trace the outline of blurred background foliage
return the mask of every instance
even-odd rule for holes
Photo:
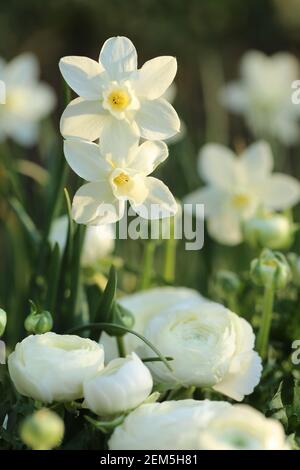
[[[13,166],[19,165],[18,160],[25,159],[43,166],[49,173],[39,175],[38,182],[25,176],[20,176],[21,182],[7,182],[2,166],[2,190],[6,198],[5,184],[17,185],[25,208],[36,227],[46,233],[49,214],[53,209],[55,216],[66,211],[62,190],[65,183],[72,197],[79,181],[66,168],[62,151],[62,139],[59,132],[59,118],[65,106],[64,87],[58,68],[58,60],[65,55],[83,55],[97,59],[102,44],[109,36],[126,35],[135,43],[139,56],[139,64],[155,56],[169,54],[175,55],[178,61],[177,88],[175,107],[186,126],[187,132],[182,140],[170,146],[170,157],[158,172],[178,199],[199,186],[200,180],[196,171],[196,161],[199,148],[206,142],[221,142],[236,148],[253,140],[241,118],[229,116],[219,104],[218,93],[222,84],[238,76],[238,64],[243,53],[251,48],[270,53],[285,50],[300,56],[300,2],[296,0],[163,0],[47,0],[11,0],[0,5],[0,55],[8,60],[24,51],[33,51],[41,63],[41,78],[53,86],[58,96],[58,105],[53,116],[43,123],[39,145],[28,150],[23,150],[11,142],[1,149],[1,156]],[[0,303],[21,325],[28,310],[28,287],[32,279],[32,265],[40,259],[40,253],[35,253],[32,243],[24,233],[12,210],[5,203],[1,203],[0,257]],[[248,269],[250,260],[255,254],[243,245],[232,248],[219,245],[206,236],[205,249],[198,252],[185,250],[182,242],[178,243],[176,284],[194,287],[206,295],[210,292],[209,277],[219,268],[233,269],[239,272]],[[129,292],[136,288],[141,267],[143,243],[132,241],[117,243],[116,256],[125,259],[126,268],[121,273],[121,290]],[[285,164],[300,178],[299,148],[290,148]],[[153,283],[161,281],[163,248],[160,244],[157,248],[156,265],[157,278]],[[51,208],[51,195],[61,192],[60,204]],[[62,172],[69,179],[62,181]],[[295,250],[299,243],[296,237]]]

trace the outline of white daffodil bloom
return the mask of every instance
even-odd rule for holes
[[[39,125],[39,121],[51,112],[55,105],[56,99],[51,87],[38,81],[39,73],[39,65],[35,56],[30,53],[25,53],[18,56],[8,63],[7,63],[0,57],[0,80],[3,84],[3,98],[0,102],[0,141],[4,140],[6,137],[10,137],[20,144],[26,146],[32,145],[37,141]]]
[[[115,244],[115,233],[112,225],[102,225],[98,226],[88,226],[85,233],[81,256],[81,265],[84,267],[88,267],[93,265],[98,261],[104,258],[113,252]],[[68,217],[65,215],[54,220],[50,232],[49,239],[52,245],[58,243],[60,250],[61,255],[65,248],[68,230]]]
[[[111,361],[104,369],[84,383],[84,390],[85,406],[97,414],[101,416],[111,415],[128,411],[135,408],[145,401],[151,392],[153,386],[153,382],[151,374],[149,370],[143,363],[135,353],[132,353],[125,358],[118,358]]]
[[[242,59],[240,68],[241,80],[226,85],[221,92],[221,100],[228,109],[244,116],[247,123],[254,134],[258,137],[274,137],[286,144],[294,144],[299,138],[299,128],[296,122],[300,116],[300,106],[292,103],[291,96],[291,83],[299,78],[299,65],[296,57],[288,53],[277,53],[272,56],[268,56],[258,51],[248,51]]]
[[[72,210],[74,219],[78,224],[97,225],[113,223],[121,219],[124,213],[125,203],[127,199],[136,213],[145,219],[157,219],[171,216],[177,212],[177,204],[169,189],[158,179],[148,176],[162,162],[168,157],[168,147],[162,142],[154,142],[146,141],[141,146],[136,145],[127,151],[126,158],[115,160],[112,154],[103,155],[96,143],[74,139],[64,141],[64,152],[67,160],[72,169],[81,177],[90,182],[80,187],[74,197]]]
[[[190,289],[165,287],[153,289],[148,291],[126,296],[120,300],[121,305],[130,311],[135,319],[134,330],[146,337],[151,342],[165,355],[174,358],[170,363],[173,371],[169,371],[164,364],[156,362],[147,364],[157,381],[165,383],[187,386],[209,387],[238,401],[242,400],[244,396],[250,394],[259,382],[262,368],[260,356],[253,350],[255,338],[252,328],[248,322],[220,304],[207,300],[195,291]],[[141,357],[153,356],[153,351],[140,341],[128,334],[123,337],[127,353],[134,351]],[[103,334],[101,340],[106,352],[106,358],[116,354],[114,340]]]
[[[243,241],[242,228],[242,223],[255,215],[260,208],[268,210],[284,210],[293,206],[300,201],[300,184],[295,178],[281,173],[272,173],[273,159],[270,147],[266,142],[260,141],[249,146],[241,155],[237,156],[227,148],[218,144],[206,144],[200,152],[198,164],[199,174],[208,185],[203,188],[197,190],[184,198],[184,202],[188,204],[204,204],[205,216],[208,220],[208,230],[211,236],[219,242],[228,245],[235,245]],[[189,210],[188,205],[185,210]]]
[[[83,382],[104,368],[104,351],[102,346],[94,341],[74,335],[61,335],[51,332],[39,335],[30,335],[16,345],[15,351],[8,356],[8,367],[11,380],[20,394],[45,403],[51,403],[55,401],[70,401],[83,397]]]
[[[62,74],[67,83],[79,96],[68,105],[61,118],[61,132],[64,137],[77,137],[92,141],[100,138],[101,149],[104,154],[111,153],[117,157],[123,157],[129,147],[135,143],[137,136],[150,140],[164,140],[176,134],[180,127],[180,121],[174,109],[162,96],[171,84],[177,71],[177,63],[174,57],[166,56],[160,57],[147,61],[141,68],[137,70],[137,52],[131,41],[125,37],[112,37],[105,42],[101,50],[98,62],[85,57],[70,56],[62,58],[59,65]]]
[[[220,410],[219,414],[211,420],[205,430],[199,436],[199,449],[208,450],[287,450],[289,449],[283,427],[280,422],[273,419],[266,418],[263,414],[251,407],[246,405],[235,405],[230,408]]]

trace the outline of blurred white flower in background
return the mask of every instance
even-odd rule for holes
[[[172,82],[177,70],[177,63],[174,57],[166,56],[160,57],[147,61],[141,68],[137,70],[137,52],[131,41],[125,37],[112,37],[105,42],[101,50],[98,63],[90,58],[71,56],[62,58],[60,62],[60,70],[67,83],[79,96],[68,105],[61,118],[61,132],[64,137],[77,137],[92,141],[100,138],[100,143],[103,154],[111,153],[117,158],[126,156],[127,149],[140,137],[150,140],[164,140],[179,132],[180,122],[175,110],[162,96]]]
[[[98,261],[108,256],[113,252],[115,244],[115,233],[113,225],[88,226],[85,233],[81,256],[81,265],[84,267],[88,267],[93,265]],[[67,241],[68,223],[68,219],[67,214],[54,220],[50,232],[49,239],[52,245],[58,243],[60,249],[60,253],[63,253]]]
[[[164,364],[156,362],[147,364],[158,382],[188,386],[210,387],[234,399],[239,401],[252,392],[254,388],[259,382],[262,368],[260,358],[257,353],[253,350],[255,338],[252,328],[249,323],[221,305],[217,303],[206,300],[193,290],[178,288],[173,288],[174,294],[167,288],[156,288],[148,292],[126,296],[120,301],[121,305],[131,311],[135,320],[134,329],[153,343],[166,356],[172,357],[171,365],[173,372],[169,371]],[[153,356],[153,352],[144,344],[133,341],[128,334],[124,338],[127,352],[134,350],[142,357]],[[101,341],[109,357],[112,352],[107,335],[102,335]]]
[[[263,414],[248,406],[242,405],[233,405],[220,401],[213,401],[179,400],[142,405],[128,415],[122,424],[115,429],[109,441],[109,449],[114,450],[220,450],[287,450],[286,438],[282,425],[273,419],[266,419]]]
[[[55,95],[50,86],[39,81],[39,65],[35,56],[30,53],[24,53],[14,58],[9,64],[0,58],[0,80],[4,81],[6,94],[5,99],[5,103],[0,105],[0,141],[4,140],[6,137],[10,137],[20,144],[26,146],[33,145],[38,139],[39,121],[50,113],[54,108],[56,101]]]
[[[146,141],[140,146],[135,145],[126,153],[122,159],[117,159],[110,153],[104,157],[96,143],[75,139],[69,139],[64,141],[64,153],[70,167],[82,178],[90,182],[79,188],[74,197],[72,207],[73,218],[78,223],[94,225],[113,223],[121,219],[124,213],[127,199],[135,212],[145,218],[155,219],[169,217],[177,212],[177,203],[167,186],[159,180],[148,175],[152,173],[158,165],[168,157],[168,147],[162,142],[156,142]],[[124,150],[126,146],[124,142]]]
[[[217,416],[212,419],[204,431],[200,434],[199,439],[200,448],[204,450],[287,450],[289,449],[283,427],[280,422],[273,419],[268,419],[261,413],[252,407],[245,405],[235,405],[230,408],[220,410]]]
[[[135,353],[133,353],[125,358],[118,358],[111,361],[104,369],[84,383],[84,405],[95,413],[101,416],[110,415],[124,412],[135,408],[145,401],[151,392],[153,384],[151,373]]]
[[[254,216],[259,208],[270,210],[284,210],[290,208],[300,201],[300,184],[295,178],[281,173],[272,174],[273,164],[273,158],[270,147],[265,141],[260,141],[249,146],[241,155],[237,156],[230,149],[218,144],[207,144],[200,151],[198,163],[199,174],[208,185],[195,191],[184,198],[184,202],[191,205],[204,204],[205,216],[208,220],[208,230],[211,236],[219,242],[228,245],[235,245],[243,241],[242,228],[242,222]]]
[[[242,57],[240,69],[241,75],[240,80],[228,84],[221,91],[221,100],[228,109],[236,113],[243,115],[249,127],[256,137],[275,138],[287,145],[293,144],[299,140],[299,128],[297,122],[300,116],[300,107],[291,102],[291,86],[293,81],[299,79],[299,65],[296,57],[288,53],[277,53],[272,56],[268,56],[258,51],[249,51]]]
[[[14,352],[8,356],[8,367],[11,380],[20,394],[45,403],[51,403],[55,401],[71,401],[83,397],[83,382],[104,368],[104,351],[102,346],[91,340],[73,335],[61,335],[51,332],[40,335],[31,335],[17,344]]]

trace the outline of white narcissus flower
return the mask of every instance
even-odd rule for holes
[[[150,404],[143,404],[128,415],[122,424],[115,429],[109,441],[109,450],[228,450],[287,450],[286,438],[281,424],[273,419],[267,419],[258,411],[248,406],[242,405],[231,405],[225,402],[186,400],[179,400]]]
[[[38,82],[39,72],[39,66],[36,57],[30,53],[23,53],[7,63],[0,57],[0,80],[5,84],[5,89],[4,104],[0,104],[0,141],[4,140],[6,137],[10,137],[20,144],[26,146],[32,145],[37,141],[39,121],[51,112],[55,105],[56,99],[51,87],[44,83]]]
[[[111,153],[119,157],[124,156],[125,149],[134,144],[137,137],[141,137],[149,140],[163,140],[172,136],[178,132],[180,127],[180,121],[174,109],[162,96],[172,82],[177,70],[176,58],[168,56],[158,57],[147,62],[137,70],[137,55],[135,47],[127,37],[112,37],[105,42],[101,50],[98,62],[85,57],[70,56],[62,58],[59,65],[62,74],[67,83],[79,96],[68,105],[61,118],[61,132],[64,137],[77,137],[92,141],[100,138],[101,149],[104,154]]]
[[[98,226],[88,226],[85,233],[83,246],[81,256],[81,264],[83,267],[87,267],[91,266],[100,260],[104,258],[113,252],[115,244],[115,233],[112,225],[100,225]],[[64,251],[67,239],[68,225],[68,217],[65,215],[54,220],[50,232],[49,239],[52,245],[58,242],[61,254]]]
[[[8,367],[11,380],[20,394],[45,403],[51,403],[55,401],[62,401],[66,402],[83,397],[83,382],[104,368],[104,351],[102,346],[91,340],[73,335],[60,335],[50,332],[40,335],[31,335],[16,345],[15,351],[8,358]]]
[[[194,450],[198,449],[198,443],[199,435],[213,417],[224,410],[231,409],[231,404],[224,402],[215,402],[207,400],[199,401],[188,399],[189,400],[167,401],[161,403],[143,404],[127,416],[122,424],[115,429],[108,443],[110,450]]]
[[[199,435],[199,448],[206,450],[287,450],[289,449],[283,427],[280,422],[273,419],[266,418],[263,414],[251,407],[246,405],[235,405],[230,408],[222,410],[208,425],[204,431]]]
[[[277,53],[272,56],[268,56],[258,51],[249,51],[243,57],[241,63],[241,79],[225,86],[221,92],[221,100],[228,109],[244,116],[253,133],[258,137],[274,137],[286,144],[294,144],[299,138],[299,129],[297,123],[300,113],[300,107],[292,103],[291,96],[291,83],[299,78],[299,65],[296,57],[288,53]]]
[[[88,183],[79,188],[73,199],[72,212],[74,220],[78,223],[89,225],[96,225],[112,223],[121,219],[124,213],[125,201],[129,201],[134,211],[143,218],[155,219],[169,217],[177,212],[177,203],[167,186],[156,178],[149,176],[161,162],[168,157],[168,147],[162,142],[154,142],[146,141],[141,145],[132,147],[123,159],[117,159],[111,153],[105,156],[101,154],[99,146],[95,143],[81,140],[69,139],[64,142],[64,151],[66,159],[73,170]]]
[[[140,293],[125,297],[120,301],[121,305],[131,311],[135,319],[134,330],[146,337],[166,356],[172,357],[171,365],[173,372],[169,371],[164,364],[156,362],[147,364],[158,382],[187,386],[211,387],[215,390],[239,401],[252,392],[260,379],[262,367],[260,358],[254,350],[255,337],[249,322],[217,303],[206,300],[193,290],[177,288],[158,288],[144,293]],[[143,342],[132,339],[132,335],[125,335],[124,339],[127,352],[136,351],[140,357],[153,356],[153,352]],[[115,352],[113,340],[102,334],[101,341],[109,358]]]
[[[260,208],[268,210],[284,210],[293,206],[300,201],[300,184],[295,178],[281,173],[272,173],[273,165],[273,159],[270,147],[266,142],[260,141],[249,146],[241,155],[237,156],[230,149],[218,144],[206,144],[200,152],[198,165],[200,177],[208,184],[203,188],[195,191],[184,198],[184,203],[193,205],[193,211],[196,204],[204,204],[205,216],[208,220],[208,230],[211,236],[219,242],[228,245],[235,245],[243,241],[242,228],[242,223],[255,215]],[[187,205],[185,210],[192,210]]]
[[[134,352],[125,358],[120,358],[112,360],[105,368],[96,375],[84,382],[84,402],[85,406],[100,416],[111,415],[124,412],[135,408],[145,401],[151,392],[153,384],[152,376],[148,369]]]

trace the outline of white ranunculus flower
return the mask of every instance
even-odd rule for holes
[[[284,210],[298,203],[300,199],[300,184],[295,178],[281,173],[272,173],[273,159],[270,147],[266,142],[260,141],[249,146],[241,155],[237,156],[229,149],[219,144],[208,144],[203,147],[199,156],[199,174],[208,185],[203,188],[197,190],[185,197],[184,202],[188,204],[204,204],[205,216],[208,220],[208,230],[211,236],[219,242],[228,245],[236,245],[242,241],[242,223],[256,214],[259,208],[270,210]],[[191,210],[187,205],[185,210]]]
[[[119,300],[119,303],[133,314],[134,318],[134,325],[133,329],[137,332],[143,334],[146,326],[151,319],[166,309],[172,308],[183,302],[190,304],[195,302],[199,303],[205,299],[195,290],[183,287],[157,287],[148,290],[125,296]],[[102,332],[101,341],[105,349],[106,360],[110,360],[114,358],[118,357],[118,350],[115,338],[114,338]],[[137,349],[141,344],[141,340],[135,336],[127,333],[123,338],[127,352],[131,352]]]
[[[113,226],[108,224],[109,225],[89,226],[87,228],[85,234],[81,258],[81,265],[85,267],[92,266],[96,262],[107,256],[113,252],[115,244],[115,234]],[[63,253],[66,244],[68,228],[68,217],[65,215],[54,220],[50,232],[49,239],[52,245],[58,243],[61,253]]]
[[[273,419],[266,418],[263,414],[247,405],[235,405],[230,408],[221,410],[219,414],[211,420],[207,427],[199,436],[199,448],[205,450],[288,450],[289,447],[286,441],[286,437],[281,423]]]
[[[85,406],[100,416],[111,415],[124,412],[135,408],[145,401],[151,392],[153,384],[152,376],[148,369],[134,352],[124,358],[118,358],[113,360],[101,371],[91,378],[84,382],[84,390]]]
[[[39,66],[36,57],[30,53],[24,53],[14,58],[9,64],[0,58],[0,79],[5,85],[5,89],[4,104],[0,104],[0,140],[10,137],[22,145],[27,146],[32,145],[36,142],[38,135],[38,125],[39,121],[51,112],[54,107],[56,101],[55,96],[51,88],[47,85],[38,81],[39,73]]]
[[[258,51],[249,51],[243,57],[241,63],[241,79],[225,86],[221,92],[221,100],[228,109],[245,117],[247,123],[255,135],[259,137],[274,137],[280,140],[285,144],[293,144],[299,139],[299,131],[297,121],[300,115],[298,106],[292,103],[291,96],[291,83],[299,78],[299,65],[296,57],[288,53],[277,53],[272,56],[268,56]]]
[[[68,105],[61,118],[61,132],[64,137],[77,137],[92,141],[100,138],[100,144],[104,154],[112,153],[119,158],[124,157],[124,150],[134,144],[137,137],[141,137],[149,140],[163,140],[172,136],[178,132],[180,127],[180,121],[174,109],[162,96],[172,82],[177,70],[176,58],[168,56],[158,57],[147,62],[137,70],[137,55],[135,47],[127,37],[112,37],[105,42],[101,50],[98,62],[86,57],[71,56],[62,58],[60,62],[60,69],[64,78],[69,85],[79,96]]]
[[[8,366],[11,379],[20,394],[47,403],[55,401],[70,401],[83,397],[83,382],[104,368],[104,351],[102,346],[91,340],[73,335],[60,335],[50,332],[40,335],[31,335],[16,345],[15,351],[8,358]]]
[[[115,429],[109,441],[109,449],[114,450],[198,450],[199,435],[202,431],[214,417],[224,410],[233,409],[231,404],[224,402],[215,402],[207,400],[199,401],[189,399],[189,400],[168,401],[160,403],[144,404],[139,407],[128,415],[123,423]]]
[[[172,216],[177,212],[177,203],[167,186],[156,178],[149,176],[161,162],[168,157],[168,149],[165,143],[146,141],[139,146],[133,146],[121,160],[115,160],[114,155],[110,154],[105,156],[101,154],[99,146],[95,143],[76,139],[69,139],[64,141],[64,152],[67,160],[72,169],[81,177],[90,182],[80,187],[74,197],[72,211],[74,219],[78,224],[97,225],[116,222],[122,218],[125,208],[125,203],[127,199],[136,213],[144,218],[155,219]]]

